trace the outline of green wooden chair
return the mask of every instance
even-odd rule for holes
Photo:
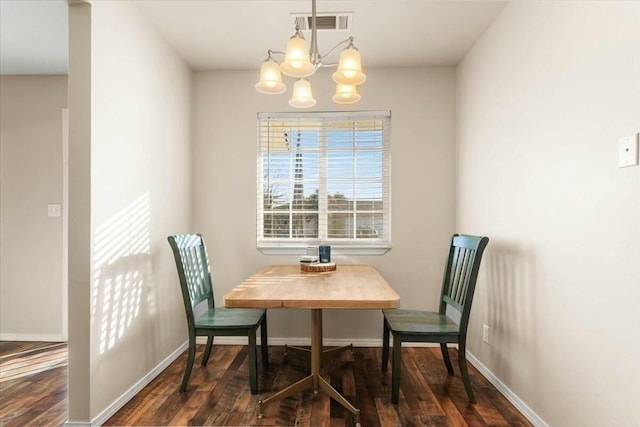
[[[439,343],[448,373],[454,375],[448,351],[447,343],[457,343],[459,351],[459,366],[463,382],[470,401],[475,402],[466,364],[466,341],[469,318],[479,267],[484,250],[489,241],[489,237],[481,237],[455,234],[452,238],[445,269],[440,300],[439,312],[400,309],[384,310],[382,362],[382,371],[386,373],[389,356],[389,338],[391,333],[393,337],[392,380],[392,403],[398,403],[399,395],[401,364],[401,342],[416,342]],[[455,322],[447,314],[447,306],[459,315],[459,322]]]
[[[249,344],[249,362],[250,384],[252,394],[258,394],[256,336],[258,326],[261,330],[262,363],[265,368],[268,364],[267,321],[265,309],[215,308],[214,297],[206,247],[201,234],[168,236],[168,240],[175,258],[187,319],[189,340],[188,359],[180,391],[185,392],[194,362],[196,349],[196,336],[208,336],[207,342],[202,360],[202,366],[206,365],[211,352],[214,336],[247,336]],[[195,307],[206,300],[209,308],[202,314],[198,315],[194,314]]]

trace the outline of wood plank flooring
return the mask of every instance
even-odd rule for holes
[[[0,426],[6,427],[41,426],[56,426],[61,425],[67,420],[67,364],[68,360],[66,343],[32,342],[0,342]]]
[[[259,370],[260,395],[251,395],[248,381],[247,346],[214,346],[208,366],[203,368],[199,364],[203,349],[200,345],[187,393],[180,393],[179,388],[186,360],[186,353],[181,356],[104,424],[114,426],[189,425],[243,426],[248,425],[279,426],[295,425],[302,426],[351,427],[354,423],[353,416],[323,393],[316,395],[308,391],[267,406],[263,419],[257,419],[257,403],[260,396],[265,397],[303,377],[308,371],[308,364],[293,355],[286,360],[283,347],[270,347],[270,363],[267,371]],[[390,404],[390,371],[383,375],[380,370],[381,348],[354,348],[353,352],[346,352],[323,367],[323,376],[361,411],[362,426],[531,426],[529,422],[470,365],[470,375],[478,403],[469,405],[460,376],[448,377],[438,348],[402,348],[403,371],[399,405]],[[0,342],[0,426],[59,426],[66,420],[67,404],[66,379],[67,361],[65,344]],[[451,353],[455,369],[457,353],[454,349]]]
[[[348,427],[355,425],[353,416],[322,392],[316,395],[307,391],[267,406],[262,419],[257,418],[257,403],[260,396],[265,397],[305,376],[309,366],[294,355],[284,358],[284,347],[270,347],[270,363],[267,371],[259,370],[259,395],[251,395],[248,382],[247,348],[240,346],[214,346],[209,364],[203,368],[199,364],[204,346],[200,347],[187,391],[180,394],[179,389],[187,354],[180,357],[108,421],[104,425],[141,425],[304,426]],[[460,376],[448,376],[438,348],[402,348],[403,371],[399,405],[390,403],[390,371],[384,374],[380,370],[381,348],[354,348],[353,352],[346,352],[323,367],[323,374],[338,391],[361,410],[361,426],[528,426],[532,425],[494,387],[470,365],[470,374],[477,400],[477,404],[469,404]],[[452,350],[452,363],[457,367],[457,350]]]

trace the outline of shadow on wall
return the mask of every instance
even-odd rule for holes
[[[140,317],[141,311],[154,312],[155,306],[152,293],[146,288],[151,282],[150,227],[150,209],[149,192],[145,194],[95,229],[93,244],[93,266],[92,311],[91,315],[92,329],[99,338],[97,345],[98,354],[104,353],[126,337],[128,331],[133,327],[135,319]]]
[[[487,284],[487,320],[492,327],[491,336],[490,355],[495,371],[504,382],[509,384],[516,374],[521,381],[531,384],[537,384],[536,377],[538,370],[536,353],[541,352],[537,340],[538,334],[536,320],[536,300],[534,257],[521,247],[493,241],[491,246],[491,250],[486,260]]]

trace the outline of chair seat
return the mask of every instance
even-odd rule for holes
[[[230,308],[219,307],[210,309],[195,319],[195,326],[198,328],[225,328],[236,329],[244,327],[252,327],[259,324],[262,317],[265,313],[265,309],[252,309]]]
[[[397,332],[413,334],[423,334],[428,335],[432,334],[457,336],[460,333],[459,326],[448,317],[446,315],[427,311],[400,309],[382,310],[392,332]]]

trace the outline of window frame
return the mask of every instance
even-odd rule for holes
[[[332,255],[381,255],[391,250],[391,111],[359,111],[357,112],[322,112],[288,113],[257,113],[257,193],[256,222],[256,248],[266,254],[298,255],[306,253],[307,247],[327,244],[332,246]],[[288,118],[293,122],[303,120],[311,122],[316,121],[320,124],[318,174],[319,185],[318,198],[318,237],[309,238],[279,237],[264,237],[264,196],[264,143],[262,133],[264,122],[286,122]],[[339,211],[329,211],[327,191],[328,180],[327,176],[329,168],[327,163],[328,155],[327,130],[332,122],[356,122],[360,120],[379,120],[383,121],[382,148],[374,151],[381,154],[382,184],[382,209],[374,209],[365,212],[382,214],[386,235],[379,239],[356,238],[356,223],[354,220],[354,238],[328,238],[328,215]],[[358,208],[345,211],[357,216]],[[291,207],[287,212],[292,215]],[[359,151],[354,147],[354,153]]]

